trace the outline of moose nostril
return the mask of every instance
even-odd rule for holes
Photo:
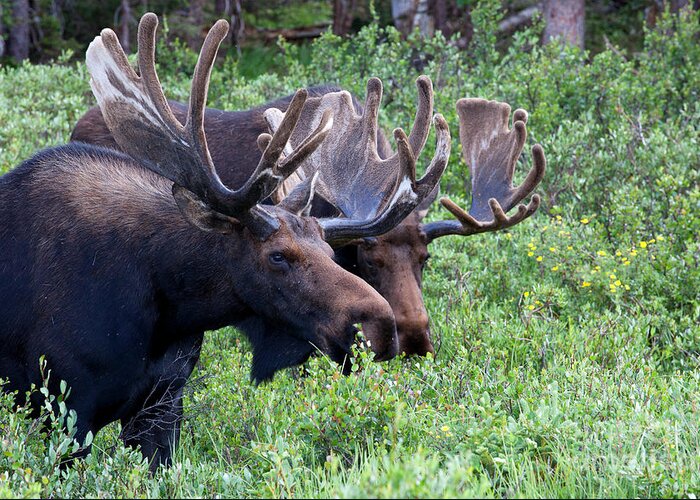
[[[430,337],[429,321],[427,315],[421,315],[416,318],[405,319],[397,323],[397,328],[400,347],[400,351],[408,356],[415,355],[424,356],[428,353],[434,353],[434,349]]]

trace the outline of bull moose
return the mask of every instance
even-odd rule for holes
[[[424,177],[417,181],[413,170],[404,167],[406,179],[377,214],[370,218],[316,218],[306,215],[318,175],[307,177],[278,206],[261,205],[332,132],[332,111],[323,112],[316,128],[291,150],[285,146],[296,130],[307,93],[300,89],[291,100],[286,114],[273,135],[263,134],[257,139],[263,151],[246,181],[236,191],[223,186],[209,152],[203,121],[209,78],[217,50],[228,29],[226,21],[218,21],[208,33],[195,68],[184,126],[171,114],[155,70],[155,38],[158,18],[149,12],[139,23],[138,75],[131,68],[114,32],[106,28],[90,45],[86,57],[93,91],[112,134],[124,152],[79,143],[43,150],[0,179],[0,351],[0,377],[10,381],[3,389],[22,392],[41,382],[38,359],[44,355],[52,372],[50,390],[56,391],[61,379],[73,389],[66,404],[77,413],[77,440],[117,419],[122,422],[125,443],[139,446],[154,468],[169,461],[179,433],[183,387],[197,362],[205,330],[236,324],[247,333],[253,346],[253,379],[269,379],[278,369],[305,361],[316,349],[342,364],[347,356],[359,322],[378,360],[394,357],[398,347],[393,312],[384,298],[365,282],[334,263],[330,243],[385,233],[419,204],[436,186],[449,157],[450,135],[443,118],[435,116],[438,150]],[[399,159],[403,166],[415,161],[407,152]],[[399,144],[409,142],[404,133],[397,133]]]
[[[512,182],[515,167],[526,140],[527,113],[521,108],[514,113],[512,130],[508,128],[511,108],[508,104],[480,99],[462,99],[457,102],[463,156],[470,169],[472,186],[472,205],[468,213],[447,198],[440,201],[456,219],[425,223],[421,222],[437,195],[437,189],[427,197],[395,228],[383,235],[358,239],[335,247],[336,259],[342,266],[366,280],[389,302],[395,315],[400,352],[422,355],[434,351],[429,330],[429,320],[422,296],[422,270],[429,256],[428,244],[437,238],[448,235],[468,235],[497,230],[513,226],[533,214],[539,206],[539,196],[535,194],[527,206],[519,205],[517,213],[509,217],[505,214],[532,192],[545,174],[545,157],[540,145],[532,148],[534,164],[523,183],[515,189]],[[370,79],[364,107],[350,94],[335,87],[313,87],[301,113],[300,126],[294,134],[301,136],[317,123],[325,110],[333,110],[335,117],[332,134],[272,196],[273,201],[279,202],[300,179],[320,171],[319,194],[337,207],[345,217],[363,217],[380,207],[378,193],[393,191],[397,177],[383,160],[392,157],[390,144],[376,123],[382,92],[381,81]],[[234,187],[240,186],[260,156],[254,139],[283,117],[272,109],[286,110],[292,96],[287,96],[246,111],[205,110],[205,127],[211,151],[224,184]],[[416,156],[420,153],[428,136],[430,117],[433,111],[433,90],[429,77],[423,76],[417,79],[418,103],[416,117],[409,138],[409,145]],[[97,106],[83,116],[74,128],[71,139],[110,147],[118,148]],[[173,113],[184,124],[187,107],[177,101],[168,101]],[[329,206],[315,204],[311,214],[327,214]]]

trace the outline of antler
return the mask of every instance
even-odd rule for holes
[[[539,208],[540,198],[536,193],[527,206],[520,204],[516,213],[511,216],[505,214],[535,189],[544,176],[546,161],[542,147],[538,144],[532,147],[533,166],[523,183],[517,187],[513,187],[512,181],[516,163],[523,149],[527,135],[526,126],[528,118],[527,112],[521,109],[516,110],[513,116],[513,128],[509,130],[508,125],[511,108],[508,104],[480,99],[461,99],[456,103],[460,124],[460,139],[465,160],[469,166],[472,182],[472,205],[468,213],[448,198],[441,198],[440,203],[458,219],[425,224],[423,228],[429,241],[448,234],[468,235],[511,227],[533,214]]]
[[[184,188],[219,213],[234,217],[264,236],[277,228],[277,222],[256,203],[268,196],[318,147],[330,130],[332,123],[331,112],[323,114],[317,126],[299,146],[285,158],[282,153],[298,120],[307,95],[306,90],[298,90],[291,102],[288,111],[275,134],[267,140],[268,144],[256,169],[249,179],[240,189],[232,191],[223,184],[217,174],[208,149],[203,124],[210,74],[220,44],[228,32],[228,23],[220,19],[209,31],[202,47],[193,77],[187,117],[184,127],[173,115],[168,105],[155,69],[155,37],[158,21],[156,14],[148,13],[141,18],[138,36],[138,64],[140,76],[133,71],[114,32],[106,28],[89,46],[86,59],[91,76],[91,86],[110,130],[121,148],[148,168],[174,182],[174,193]]]
[[[317,122],[324,111],[332,109],[335,119],[334,132],[302,166],[305,173],[320,172],[319,193],[340,210],[345,217],[319,220],[327,241],[336,244],[360,237],[374,236],[385,233],[398,224],[429,195],[437,185],[448,161],[451,143],[448,125],[440,114],[434,116],[437,139],[436,152],[423,178],[416,180],[416,161],[428,137],[433,107],[432,83],[427,76],[420,76],[416,82],[419,98],[414,124],[408,137],[400,127],[393,131],[398,151],[387,159],[380,158],[377,147],[378,114],[383,91],[381,79],[372,78],[368,81],[364,111],[361,116],[355,112],[351,95],[346,91],[330,93],[307,101],[301,123],[307,126]],[[269,109],[264,113],[269,126],[273,131],[284,113],[276,109]]]

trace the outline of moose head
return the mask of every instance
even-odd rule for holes
[[[539,206],[540,198],[535,194],[527,206],[520,204],[517,213],[509,217],[505,214],[535,189],[545,173],[545,157],[540,145],[533,146],[534,165],[522,184],[515,189],[512,182],[515,167],[526,140],[527,113],[519,108],[513,116],[513,128],[509,130],[510,105],[479,99],[460,99],[457,104],[463,155],[470,169],[472,185],[472,205],[468,213],[446,197],[440,202],[457,219],[426,223],[421,222],[438,193],[437,187],[425,195],[409,216],[387,233],[376,237],[365,237],[351,242],[339,253],[355,266],[357,272],[387,299],[395,315],[401,353],[423,355],[434,350],[429,333],[429,319],[422,297],[422,271],[429,256],[428,245],[437,238],[448,235],[469,235],[511,227],[533,214]],[[393,193],[400,180],[403,169],[415,169],[416,160],[427,140],[433,107],[433,89],[429,78],[422,76],[416,82],[418,90],[418,105],[413,127],[407,140],[400,130],[394,131],[398,147],[397,153],[381,158],[377,141],[384,137],[377,133],[378,110],[382,96],[381,80],[372,79],[368,82],[364,111],[361,115],[356,112],[349,93],[341,91],[310,98],[305,105],[305,119],[295,134],[302,134],[317,123],[327,110],[334,110],[334,127],[343,133],[334,134],[303,162],[296,179],[319,172],[319,194],[338,208],[344,216],[351,218],[372,217],[381,207],[382,194]],[[271,130],[276,130],[285,114],[273,107],[264,113]],[[447,128],[441,116],[435,115],[436,130]],[[438,139],[437,151],[450,146]],[[398,162],[399,158],[411,159],[403,166]]]

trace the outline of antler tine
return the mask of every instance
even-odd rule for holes
[[[159,114],[167,119],[170,125],[179,130],[183,129],[179,121],[174,117],[165,97],[162,90],[162,86],[156,71],[155,58],[156,33],[159,22],[157,16],[150,12],[143,15],[139,23],[138,30],[138,63],[139,73],[149,95]],[[119,50],[123,55],[123,51],[119,45]]]
[[[250,207],[259,201],[268,197],[278,188],[321,143],[329,133],[333,123],[331,110],[324,114],[317,128],[313,131],[292,151],[288,157],[280,161],[283,152],[300,116],[302,108],[307,97],[306,89],[299,89],[293,98],[287,111],[274,134],[268,139],[268,134],[261,134],[258,139],[259,146],[266,146],[257,168],[248,180],[235,194],[243,193],[239,202]]]
[[[527,124],[528,119],[528,115],[527,111],[521,108],[519,108],[514,112],[513,117],[513,121],[514,123],[520,121],[521,121],[525,124]]]
[[[289,139],[299,119],[304,104],[308,96],[306,89],[299,89],[295,94],[287,110],[273,135],[271,140],[263,154],[255,173],[269,168],[273,170]]]
[[[442,114],[437,113],[433,120],[436,132],[437,141],[435,154],[423,177],[417,181],[417,192],[421,200],[429,196],[436,188],[445,169],[450,156],[451,146],[451,139],[448,125]]]
[[[396,128],[393,133],[397,146],[397,151],[399,162],[399,168],[400,172],[399,179],[407,177],[410,179],[412,188],[416,188],[416,158],[409,142],[409,140],[405,133],[401,128]]]
[[[463,236],[507,228],[517,224],[531,215],[537,210],[540,204],[540,197],[536,193],[527,206],[520,204],[516,213],[508,217],[496,199],[490,199],[489,204],[495,219],[489,222],[481,222],[477,220],[447,197],[440,198],[440,202],[458,221],[442,221],[438,223],[432,223],[425,225],[430,241],[438,237],[453,234],[458,234]],[[430,224],[436,224],[432,229]]]
[[[333,125],[333,116],[331,110],[325,110],[319,124],[313,132],[298,146],[294,150],[279,166],[279,173],[285,178],[292,174],[309,155],[314,152],[330,131]]]
[[[468,213],[447,198],[442,198],[440,203],[458,220],[433,222],[423,226],[429,240],[450,234],[468,235],[511,227],[532,215],[540,206],[540,197],[534,194],[528,206],[520,204],[516,213],[509,217],[505,214],[536,188],[544,175],[546,163],[542,147],[536,144],[532,149],[533,165],[523,183],[515,189],[512,184],[514,170],[527,138],[526,124],[528,117],[526,110],[518,109],[513,115],[513,129],[508,129],[510,106],[504,103],[479,99],[462,99],[456,103],[460,120],[460,135],[465,159],[469,166],[472,178],[472,206]]]
[[[419,181],[415,182],[415,158],[412,154],[410,143],[401,129],[395,133],[399,147],[399,155],[405,155],[405,162],[413,162],[413,176],[405,175],[396,189],[390,201],[377,216],[366,220],[347,219],[339,218],[318,220],[324,231],[324,239],[332,245],[341,244],[356,238],[377,236],[386,233],[398,224],[422,202],[433,191],[445,169],[449,158],[451,146],[451,138],[448,124],[439,113],[434,117],[437,144],[435,154],[425,174]]]
[[[380,78],[372,77],[367,81],[365,104],[364,110],[362,118],[363,136],[362,140],[367,146],[371,153],[376,153],[377,145],[378,115],[383,93],[383,86]]]
[[[409,142],[414,153],[419,156],[427,140],[429,134],[431,118],[433,115],[433,89],[431,79],[425,75],[421,75],[416,81],[416,86],[418,90],[418,104],[412,128],[409,137]]]
[[[534,190],[536,186],[540,183],[544,176],[546,168],[546,158],[542,146],[536,143],[531,150],[533,162],[533,166],[528,173],[525,179],[512,195],[512,199],[517,200],[521,200]]]
[[[186,125],[196,142],[201,155],[206,155],[208,165],[213,165],[210,157],[204,130],[204,114],[208,93],[209,82],[212,70],[220,44],[225,38],[228,32],[228,23],[224,20],[218,20],[208,32],[200,52],[194,72],[192,81]]]

